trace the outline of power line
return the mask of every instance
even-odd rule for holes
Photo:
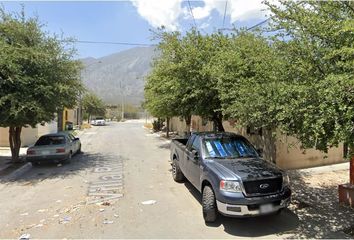
[[[194,16],[193,12],[191,7],[190,0],[188,0],[188,4],[191,15],[192,16],[195,28],[197,28],[197,26]]]
[[[80,40],[74,41],[76,40],[71,41],[67,40],[62,40],[62,42],[71,42],[75,43],[92,44],[103,44],[120,45],[137,46],[156,46],[156,44],[152,44],[138,43],[120,42],[101,41],[92,41]]]
[[[245,30],[249,31],[257,27],[262,25],[267,22],[267,21],[271,19],[271,17],[270,17],[266,19],[248,28]]]
[[[264,24],[272,18],[270,17],[266,19],[246,29],[246,31],[249,31],[255,28]],[[237,29],[235,28],[221,28],[218,30],[225,31],[234,31]]]
[[[228,0],[226,0],[225,5],[224,13],[223,20],[223,25],[222,25],[224,29],[225,20],[226,16],[226,12],[227,8]]]

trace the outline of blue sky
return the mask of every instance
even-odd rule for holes
[[[188,2],[181,0],[139,0],[135,1],[119,1],[97,2],[91,1],[87,2],[83,1],[72,2],[68,1],[58,2],[32,2],[26,1],[22,3],[25,7],[26,14],[29,16],[37,15],[42,23],[46,24],[45,29],[52,33],[63,34],[67,37],[72,37],[83,41],[118,42],[152,44],[157,43],[151,40],[152,34],[150,30],[162,25],[165,25],[168,30],[178,30],[183,32],[191,28],[194,23],[190,10]],[[245,26],[250,26],[264,19],[264,12],[259,0],[251,0],[247,1],[241,0],[227,0],[199,0],[201,1],[190,1],[192,11],[198,28],[204,32],[209,33],[223,26],[224,12],[226,5],[226,14],[224,27],[232,27],[233,24],[238,27]],[[93,44],[77,43],[76,46],[78,50],[78,58],[93,57],[97,58],[134,47],[134,46],[106,44]],[[6,1],[1,3],[7,12],[19,11],[21,7],[21,2]]]

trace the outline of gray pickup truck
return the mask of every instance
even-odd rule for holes
[[[213,222],[217,219],[218,213],[227,216],[237,217],[248,216],[254,216],[278,213],[289,205],[291,197],[291,191],[289,185],[289,179],[287,175],[273,164],[262,159],[258,152],[246,138],[232,133],[218,133],[205,132],[201,133],[194,133],[187,139],[173,139],[171,145],[172,174],[175,181],[181,182],[186,178],[196,189],[202,193],[202,203],[203,215],[205,222]]]

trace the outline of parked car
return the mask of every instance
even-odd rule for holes
[[[104,118],[96,118],[95,123],[96,126],[104,126],[106,123]]]
[[[97,118],[91,121],[91,125],[98,126],[103,126],[107,123],[106,122],[104,118]]]
[[[172,174],[175,181],[180,182],[185,178],[190,181],[195,188],[202,193],[202,201],[203,217],[206,222],[214,222],[220,212],[222,215],[235,217],[254,216],[278,213],[289,205],[291,198],[291,191],[289,185],[289,179],[287,175],[273,164],[263,159],[258,152],[246,138],[232,133],[215,133],[206,132],[193,134],[187,139],[173,139],[171,145]]]
[[[49,134],[41,136],[37,141],[34,146],[28,148],[26,158],[28,162],[32,162],[33,164],[37,164],[43,162],[69,162],[74,154],[81,152],[81,144],[80,139],[75,137],[69,133],[58,133],[56,134]]]

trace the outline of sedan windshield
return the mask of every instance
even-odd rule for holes
[[[60,145],[65,143],[65,138],[62,136],[43,136],[39,138],[35,145],[35,146],[52,145]]]
[[[204,150],[205,148],[206,157],[215,158],[240,158],[253,157],[257,157],[258,155],[256,151],[252,145],[243,138],[233,138],[227,137],[229,138],[216,138],[204,139],[203,144]]]

